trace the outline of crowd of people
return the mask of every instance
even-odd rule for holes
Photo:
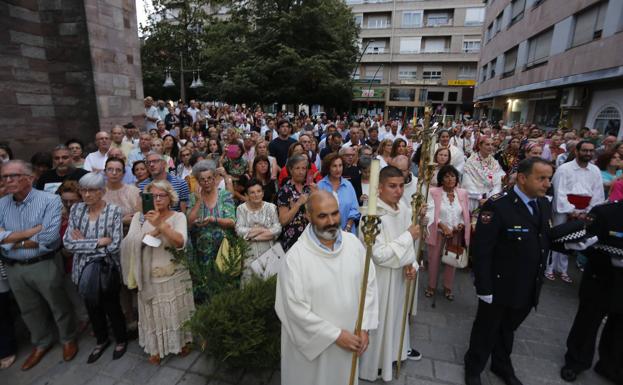
[[[95,133],[93,144],[72,139],[46,152],[35,153],[29,162],[14,158],[9,145],[1,145],[0,229],[1,256],[0,269],[0,354],[2,369],[13,365],[17,348],[9,308],[9,292],[13,293],[35,348],[21,367],[25,371],[36,365],[53,345],[56,328],[63,346],[63,358],[68,362],[77,354],[77,337],[90,325],[97,342],[87,361],[96,362],[112,342],[107,330],[110,323],[114,337],[113,359],[122,358],[132,334],[138,334],[139,343],[155,365],[168,354],[188,354],[193,337],[183,326],[196,308],[188,269],[173,257],[171,249],[188,249],[203,263],[213,263],[224,239],[235,234],[250,244],[242,274],[243,282],[253,275],[251,264],[277,243],[287,253],[305,240],[310,248],[317,233],[307,233],[312,219],[310,196],[333,197],[337,203],[340,229],[357,237],[362,227],[361,207],[370,201],[370,172],[372,161],[378,159],[387,181],[402,181],[401,186],[383,185],[381,208],[393,218],[379,236],[389,243],[375,246],[375,261],[381,311],[394,312],[404,298],[404,282],[388,278],[394,274],[413,276],[418,268],[429,270],[423,294],[430,298],[437,293],[439,271],[443,269],[443,298],[452,302],[455,267],[440,261],[450,247],[459,244],[468,249],[477,220],[483,216],[483,205],[519,184],[522,159],[539,158],[555,169],[549,191],[554,226],[574,219],[585,219],[592,208],[608,200],[615,201],[623,197],[623,145],[614,134],[564,128],[545,131],[533,124],[459,120],[435,123],[435,147],[431,150],[434,166],[427,205],[421,213],[425,229],[411,227],[411,199],[424,172],[420,168],[423,120],[384,120],[382,116],[316,116],[278,112],[273,116],[255,108],[180,101],[176,104],[146,97],[143,127],[129,123]],[[395,349],[392,342],[383,341],[363,360],[362,379],[390,378],[392,361],[378,358],[382,349]],[[553,252],[542,275],[545,279],[573,282],[568,272],[570,252]],[[423,264],[415,259],[420,230],[427,250]],[[418,360],[422,355],[407,345],[403,356]],[[586,257],[580,252],[573,254],[580,270],[585,267]],[[398,324],[381,324],[385,334],[394,334]],[[394,282],[383,288],[383,279]]]

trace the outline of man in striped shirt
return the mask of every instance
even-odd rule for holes
[[[146,163],[150,172],[151,177],[140,183],[138,187],[139,187],[141,191],[150,183],[154,180],[165,180],[169,182],[177,193],[178,194],[179,202],[176,206],[172,207],[173,210],[185,213],[189,199],[189,191],[187,183],[184,180],[167,173],[166,170],[167,165],[163,155],[155,152],[150,152],[146,157]]]
[[[37,364],[50,349],[55,341],[48,306],[56,324],[63,347],[63,357],[66,362],[74,358],[78,350],[75,340],[76,329],[73,310],[63,284],[63,274],[57,262],[57,250],[61,247],[60,228],[62,204],[59,196],[33,189],[32,167],[28,163],[17,160],[4,164],[0,175],[5,184],[7,195],[0,199],[0,256],[7,267],[10,287],[20,308],[22,317],[31,334],[31,341],[35,347],[22,366],[22,370],[28,370]]]

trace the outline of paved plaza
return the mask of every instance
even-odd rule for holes
[[[94,346],[94,339],[85,334],[80,341],[80,350],[76,358],[70,363],[62,362],[60,346],[56,346],[39,365],[27,372],[23,372],[19,369],[30,348],[25,336],[21,336],[18,361],[8,370],[0,373],[1,385],[87,385],[143,384],[156,385],[279,384],[279,371],[255,372],[229,371],[213,359],[196,351],[184,358],[172,357],[165,359],[159,368],[149,364],[146,356],[134,341],[130,344],[127,355],[117,361],[112,361],[112,348],[108,349],[99,361],[91,365],[85,363],[88,355]],[[455,287],[456,300],[451,303],[439,294],[436,308],[432,309],[430,298],[424,298],[420,284],[418,313],[412,326],[412,342],[414,347],[422,352],[424,358],[418,362],[409,361],[403,367],[400,378],[390,384],[416,384],[420,385],[463,384],[463,356],[466,350],[476,306],[476,301],[469,271],[457,272]],[[565,341],[575,313],[577,302],[578,273],[574,270],[571,276],[577,281],[572,285],[563,284],[560,280],[545,283],[538,311],[532,313],[520,328],[516,336],[513,359],[517,374],[525,385],[545,385],[564,384],[558,375],[565,349]],[[584,372],[575,384],[582,385],[604,385],[609,384],[591,371]],[[482,377],[484,385],[502,385],[501,381],[486,370]]]

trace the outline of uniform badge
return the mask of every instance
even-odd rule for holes
[[[482,211],[480,215],[480,219],[481,223],[485,224],[489,224],[492,221],[494,213],[491,211]]]

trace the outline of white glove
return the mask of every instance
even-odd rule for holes
[[[597,236],[593,236],[593,237],[587,239],[581,242],[572,242],[564,243],[564,245],[565,249],[570,250],[582,251],[586,249],[594,244],[598,241],[598,237]]]
[[[491,295],[477,295],[478,298],[483,301],[489,304],[492,304],[493,299],[493,295],[489,294]]]

